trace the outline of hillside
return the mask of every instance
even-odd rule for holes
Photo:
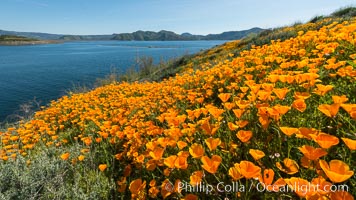
[[[210,34],[205,36],[201,35],[196,35],[185,33],[180,35],[175,33],[171,31],[167,31],[163,30],[158,32],[148,31],[138,31],[131,33],[125,33],[106,35],[74,35],[52,34],[45,33],[25,32],[20,32],[0,30],[0,35],[10,35],[26,37],[33,38],[41,40],[62,40],[66,41],[77,40],[119,40],[128,41],[132,40],[141,41],[173,41],[196,40],[233,40],[240,39],[252,33],[258,33],[264,30],[256,27],[248,30],[224,32],[220,34]]]
[[[32,38],[22,36],[8,35],[0,35],[0,45],[8,45],[12,46],[21,45],[27,45],[42,44],[57,43],[56,41],[42,40],[40,40]]]
[[[236,41],[232,41],[193,56],[179,66],[180,73],[159,82],[150,81],[132,82],[114,82],[85,93],[72,94],[63,97],[37,112],[31,120],[23,122],[0,133],[0,193],[4,198],[15,199],[130,199],[253,199],[354,199],[356,178],[356,89],[356,9],[335,11],[331,16],[319,17],[308,23],[273,29]]]
[[[264,30],[263,29],[257,28],[252,28],[252,29],[240,31],[234,31],[224,32],[220,34],[210,34],[205,36],[201,35],[195,35],[188,33],[184,33],[180,35],[170,31],[165,31],[163,30],[158,32],[146,31],[138,31],[131,33],[127,33],[117,34],[116,33],[112,40],[121,40],[128,41],[132,40],[139,41],[168,41],[191,40],[235,40],[240,39],[247,36],[252,33],[253,33],[257,34]]]

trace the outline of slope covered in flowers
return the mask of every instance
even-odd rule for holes
[[[141,199],[148,198],[177,198],[194,199],[198,197],[219,199],[240,197],[246,199],[273,198],[294,199],[300,197],[311,199],[352,199],[355,194],[356,179],[354,174],[356,165],[356,20],[331,23],[317,30],[310,27],[298,31],[297,36],[283,41],[271,41],[268,45],[252,46],[250,50],[239,49],[237,58],[227,53],[215,59],[214,64],[208,62],[199,64],[199,70],[188,65],[185,72],[162,82],[118,83],[98,88],[90,92],[63,97],[37,113],[31,121],[1,133],[0,160],[16,159],[17,154],[25,155],[40,146],[54,146],[61,148],[75,144],[83,145],[79,157],[74,157],[74,151],[60,155],[64,162],[71,162],[75,165],[86,160],[88,152],[95,152],[96,158],[93,167],[115,180],[117,185],[117,195]],[[236,41],[220,47],[222,51],[231,52]],[[195,185],[212,186],[211,190],[192,189]],[[225,185],[239,184],[238,189],[230,190]],[[324,186],[321,190],[313,189],[315,185]],[[342,190],[342,186],[348,186],[348,192]],[[189,184],[192,188],[183,187]]]

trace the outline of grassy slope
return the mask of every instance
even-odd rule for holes
[[[356,170],[355,153],[348,148],[346,138],[355,140],[356,124],[356,80],[355,19],[325,18],[313,23],[295,25],[265,32],[239,41],[233,41],[195,56],[180,69],[180,74],[160,82],[128,83],[118,83],[100,87],[90,92],[63,97],[35,115],[32,120],[15,129],[11,128],[1,134],[0,155],[4,162],[0,166],[1,173],[0,194],[14,199],[30,197],[68,199],[135,197],[151,196],[180,198],[188,194],[185,190],[182,194],[165,190],[164,184],[170,181],[190,181],[191,175],[199,180],[200,171],[205,174],[203,182],[214,185],[221,181],[230,183],[240,175],[248,177],[248,173],[240,171],[248,161],[254,163],[246,171],[272,169],[274,173],[274,181],[281,177],[288,183],[310,181],[320,175],[328,181],[348,185],[355,197],[355,175],[339,182],[335,180],[340,177],[330,175],[325,167],[321,168],[320,163],[338,160],[350,167],[352,172]],[[255,191],[239,193],[244,199],[272,198],[295,199],[298,193],[259,193]],[[257,161],[248,153],[252,149],[260,149],[266,156]],[[209,196],[214,198],[235,197],[235,193],[219,193],[215,190]],[[252,184],[257,185],[257,180],[242,178],[239,182],[249,188]],[[341,193],[327,193],[326,197],[334,199]],[[217,170],[209,161],[211,157],[216,162]],[[315,153],[307,153],[310,147],[317,149]],[[103,164],[108,167],[101,172],[98,167]],[[199,148],[204,148],[202,160]],[[308,193],[309,197],[323,194]],[[320,178],[312,181],[327,182]],[[203,192],[194,194],[204,197]],[[319,153],[321,158],[312,158]],[[212,147],[215,140],[217,147]],[[12,157],[19,157],[13,162]],[[216,139],[209,142],[209,138]]]

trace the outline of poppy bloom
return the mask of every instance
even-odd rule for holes
[[[205,139],[205,142],[208,147],[210,151],[214,151],[217,147],[218,146],[222,143],[221,142],[220,138],[207,138],[209,139]]]
[[[354,172],[350,170],[349,166],[345,163],[339,160],[331,160],[329,163],[329,164],[324,160],[320,160],[319,162],[320,166],[324,172],[331,181],[335,183],[339,183],[343,182],[347,180],[352,176],[353,176]]]
[[[204,155],[201,159],[202,164],[203,163],[202,167],[207,171],[212,174],[216,173],[217,170],[222,160],[222,158],[221,157],[217,155],[213,155],[211,159],[209,157],[205,156]]]
[[[231,96],[231,93],[220,93],[218,96],[223,103],[227,102]]]
[[[315,142],[317,142],[321,147],[326,149],[330,148],[330,147],[338,144],[339,143],[339,139],[337,137],[324,133],[320,133],[316,136],[317,135],[311,135],[311,136]]]
[[[175,162],[177,158],[177,156],[175,155],[171,155],[173,156],[170,156],[164,159],[164,164],[170,168],[174,168],[175,166]]]
[[[346,138],[341,138],[349,149],[352,150],[356,150],[356,140],[354,140]]]
[[[131,193],[133,198],[134,198],[142,191],[146,188],[146,181],[143,181],[142,183],[142,179],[136,179],[132,181],[129,186],[129,189]]]
[[[249,141],[251,138],[253,134],[252,131],[249,131],[241,130],[239,131],[238,131],[237,135],[236,133],[237,138],[241,140],[241,142],[245,143]]]
[[[201,183],[202,179],[204,175],[204,172],[202,171],[195,171],[195,173],[194,171],[190,177],[190,184],[193,186],[195,186]]]
[[[187,169],[188,165],[187,160],[187,156],[183,155],[178,155],[177,159],[175,161],[174,166],[179,169]]]
[[[324,149],[320,148],[315,148],[311,146],[307,145],[303,145],[303,146],[298,148],[303,154],[307,159],[312,160],[316,160],[323,156],[327,155],[327,153]]]
[[[263,151],[254,149],[250,149],[249,152],[250,155],[256,160],[258,160],[264,157],[265,155]]]
[[[69,158],[70,154],[71,153],[65,153],[60,156],[62,160],[67,160]]]
[[[340,105],[338,104],[333,104],[331,105],[325,104],[318,106],[318,110],[322,112],[324,114],[329,117],[335,117],[337,115]]]
[[[193,143],[189,149],[189,152],[192,157],[195,158],[199,158],[203,156],[204,154],[204,149],[202,145],[195,143],[194,144]]]
[[[154,151],[150,151],[149,154],[154,160],[160,160],[162,158],[164,151],[164,149],[162,148],[156,147]]]
[[[297,163],[293,160],[288,158],[285,158],[283,161],[283,167],[280,162],[277,162],[276,164],[277,168],[285,173],[286,173],[291,175],[297,173],[299,171],[299,167]]]
[[[293,177],[289,179],[284,179],[285,181],[288,185],[298,196],[303,198],[304,197],[308,196],[315,192],[313,189],[314,186],[310,184],[307,180],[300,178]]]
[[[103,172],[107,167],[107,165],[105,164],[100,164],[98,168],[99,168],[99,170]]]
[[[286,135],[289,136],[293,136],[291,135],[295,134],[299,132],[299,129],[296,128],[286,127],[280,127],[281,131]]]
[[[280,99],[284,99],[286,95],[289,91],[289,89],[287,88],[274,88],[273,91],[275,95],[276,93],[276,96]]]
[[[240,168],[239,164],[240,165],[239,163],[235,163],[234,166],[235,167],[231,167],[228,172],[229,176],[231,176],[234,181],[236,181],[244,177],[240,172]]]
[[[304,100],[305,99],[298,99],[294,101],[292,105],[292,107],[296,109],[301,112],[304,112],[305,111],[307,106]]]
[[[249,161],[241,161],[239,165],[240,171],[241,174],[247,179],[259,177],[259,176],[261,173],[261,168],[257,166],[253,163]]]

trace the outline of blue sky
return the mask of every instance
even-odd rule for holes
[[[178,33],[189,32],[195,34],[219,33],[232,30],[245,30],[253,27],[270,28],[291,24],[298,21],[305,22],[314,16],[328,14],[339,8],[356,4],[355,0],[298,0],[293,1],[279,0],[268,1],[264,0],[0,0],[0,29],[5,30],[40,32],[70,34],[106,34],[132,32],[139,30],[148,30],[152,31],[169,30]]]

